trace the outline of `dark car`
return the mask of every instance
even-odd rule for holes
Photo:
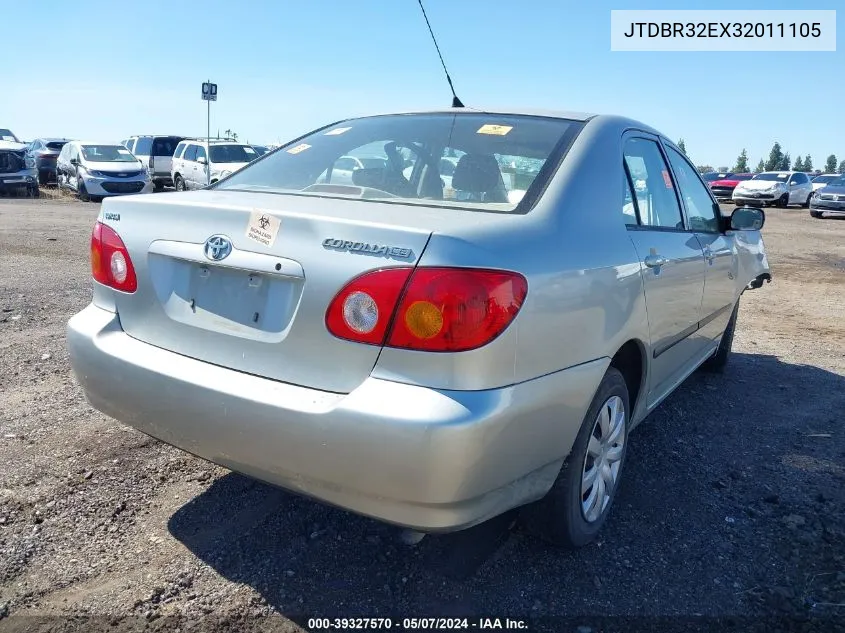
[[[817,218],[822,218],[826,216],[835,217],[845,217],[845,175],[841,175],[836,179],[831,181],[821,188],[815,191],[810,200],[810,216]]]
[[[707,172],[702,175],[703,180],[708,183],[718,180],[724,179],[734,175],[730,172]]]
[[[56,160],[62,148],[68,141],[68,139],[48,138],[39,138],[31,142],[26,149],[26,155],[34,164],[38,172],[38,176],[39,184],[56,183]]]

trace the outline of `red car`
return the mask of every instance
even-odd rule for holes
[[[731,202],[734,190],[740,181],[753,179],[754,173],[730,173],[725,175],[722,179],[715,180],[709,183],[710,189],[717,201],[722,202]]]

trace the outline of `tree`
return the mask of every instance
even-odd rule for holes
[[[747,152],[744,147],[737,159],[734,171],[740,173],[747,173],[749,168],[748,165],[748,159]]]
[[[781,165],[783,161],[784,157],[781,146],[779,142],[775,142],[770,152],[769,158],[765,165],[765,171],[773,171],[781,169]]]
[[[710,165],[698,165],[700,166],[696,166],[696,168],[701,174],[708,173],[715,171],[713,167]]]
[[[790,170],[791,163],[791,159],[788,151],[783,157],[779,167],[777,169],[784,171]]]
[[[729,167],[725,166],[720,166],[717,170],[717,171],[722,173],[726,173],[730,171]]]
[[[841,174],[845,174],[845,160],[843,160],[839,165],[837,171],[837,173]]]
[[[682,152],[685,155],[687,155],[687,152],[683,138],[680,138],[678,142],[678,147]]]
[[[761,158],[756,168],[755,167],[754,173],[760,173],[766,170],[765,164],[762,158]]]
[[[804,163],[804,170],[808,172],[814,171],[813,170],[813,164],[811,156],[809,154],[805,156]]]
[[[794,166],[794,170],[797,171],[804,171],[805,169],[802,157],[799,155],[795,162]]]
[[[827,159],[825,168],[825,172],[830,173],[836,171],[837,165],[837,159],[835,155],[831,154]]]

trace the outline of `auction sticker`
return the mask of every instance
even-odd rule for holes
[[[265,246],[270,247],[274,244],[276,238],[281,224],[280,219],[268,213],[256,210],[251,213],[246,232],[246,237]]]
[[[481,134],[496,135],[503,136],[508,134],[513,128],[513,126],[490,124],[486,124],[478,129],[477,133]]]
[[[288,154],[297,154],[302,152],[306,150],[312,146],[305,143],[303,143],[287,150]]]

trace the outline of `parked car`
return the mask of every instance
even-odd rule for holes
[[[186,137],[170,135],[139,135],[131,137],[123,143],[130,152],[143,163],[151,178],[155,191],[159,191],[168,186],[173,186],[172,175],[172,162],[174,153],[177,146]]]
[[[630,432],[700,365],[717,371],[728,363],[741,294],[771,277],[760,230],[765,217],[761,209],[739,208],[726,218],[693,165],[669,139],[641,123],[618,117],[563,113],[555,115],[457,110],[357,118],[309,133],[200,192],[104,201],[92,236],[93,303],[70,320],[67,338],[73,371],[93,407],[144,432],[223,466],[359,513],[424,532],[462,529],[522,505],[526,524],[553,542],[581,546],[596,537],[619,490]],[[323,171],[375,142],[384,143],[388,163],[353,171],[353,184],[315,182]],[[497,155],[524,156],[541,165],[518,203],[507,199]],[[467,196],[459,201],[443,199],[438,157],[461,151],[450,185]],[[408,181],[402,155],[419,167]],[[634,193],[631,171],[644,181],[643,191]],[[623,213],[627,196],[633,213]]]
[[[820,189],[831,183],[831,182],[840,178],[842,174],[832,173],[828,173],[822,174],[811,177],[811,182],[813,193]]]
[[[732,175],[730,172],[707,172],[701,175],[705,182],[709,183],[718,180],[726,178]]]
[[[0,140],[0,193],[8,193],[25,194],[36,198],[39,194],[38,175],[34,162],[26,157],[26,146],[14,141]],[[9,130],[0,130],[0,138],[14,135],[2,133]]]
[[[177,145],[172,164],[172,179],[177,191],[193,190],[206,187],[209,183],[213,184],[240,169],[259,156],[251,145],[229,141],[211,141],[187,139]]]
[[[46,138],[40,138],[33,141],[27,146],[26,155],[33,162],[38,173],[38,178],[39,184],[56,183],[56,162],[59,154],[62,148],[68,141],[68,139]]]
[[[738,205],[769,206],[776,206],[784,208],[792,204],[798,204],[805,207],[809,206],[809,201],[812,194],[812,186],[806,173],[790,171],[773,171],[756,174],[752,179],[738,183],[732,195],[733,202]]]
[[[0,142],[4,142],[13,144],[24,145],[16,135],[12,131],[8,129],[0,128]]]
[[[59,189],[68,189],[74,192],[83,200],[95,199],[124,194],[149,193],[154,189],[145,165],[127,149],[121,145],[83,141],[69,141],[62,149],[57,160],[57,182]]]
[[[839,174],[836,178],[830,181],[823,187],[815,191],[813,196],[810,201],[810,216],[817,218],[822,218],[826,216],[835,217],[845,217],[845,174]]]
[[[732,199],[733,191],[740,182],[752,179],[755,175],[752,173],[731,173],[720,179],[715,180],[709,183],[710,189],[716,199],[720,202],[730,202]]]

